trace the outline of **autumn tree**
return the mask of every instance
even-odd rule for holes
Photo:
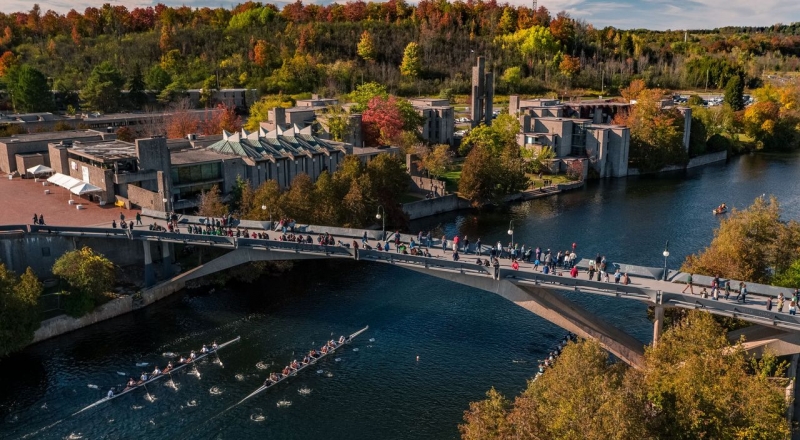
[[[17,59],[11,51],[5,51],[0,58],[0,78],[6,75],[9,69],[16,63]]]
[[[270,64],[271,58],[270,54],[271,52],[271,48],[268,42],[264,40],[258,39],[253,49],[254,55],[253,62],[260,67],[266,67]]]
[[[423,145],[416,150],[419,157],[418,164],[420,168],[427,171],[429,176],[435,179],[446,173],[452,165],[453,159],[449,145],[441,144],[432,147]]]
[[[165,116],[166,133],[167,137],[171,139],[182,138],[189,134],[197,133],[200,122],[196,114],[191,111],[188,100],[184,98],[180,101],[171,105],[169,114]]]
[[[218,135],[225,131],[233,133],[238,132],[242,127],[241,117],[237,114],[235,108],[227,106],[220,102],[213,110],[207,111],[206,119],[202,124],[202,132],[206,135]]]
[[[364,30],[361,35],[361,37],[357,45],[357,52],[360,57],[366,61],[370,62],[375,61],[376,54],[376,50],[374,41],[372,35],[368,30]]]
[[[772,271],[779,274],[789,269],[800,251],[800,224],[794,221],[782,222],[779,202],[775,197],[766,198],[758,197],[748,209],[739,211],[735,209],[720,223],[709,246],[697,254],[688,256],[682,267],[683,271],[713,276],[718,275],[733,279],[764,283],[770,283]]]
[[[325,114],[319,118],[322,124],[331,136],[332,139],[336,141],[344,141],[346,137],[350,134],[353,128],[349,114],[340,106],[332,106],[327,108]]]
[[[349,94],[348,98],[355,104],[352,109],[353,112],[362,112],[366,110],[369,103],[372,99],[378,97],[378,98],[387,99],[389,95],[385,85],[373,82],[368,82],[358,86],[354,91]]]
[[[249,117],[245,125],[245,128],[250,131],[257,131],[260,127],[260,122],[265,122],[269,120],[269,111],[276,107],[281,107],[288,108],[294,106],[294,101],[291,97],[281,94],[277,95],[272,95],[264,96],[259,100],[253,103],[249,110]]]
[[[4,264],[0,262],[0,359],[8,354],[23,348],[33,341],[34,332],[39,328],[41,322],[38,304],[38,300],[43,290],[43,286],[34,273],[31,268],[27,268],[21,277],[17,277],[14,273],[8,270]]]
[[[370,100],[365,111],[362,113],[362,119],[364,138],[365,143],[369,146],[386,145],[391,145],[397,140],[403,129],[403,119],[397,104],[397,99],[391,95],[388,99],[377,96]]]
[[[409,42],[405,49],[402,62],[400,68],[401,75],[402,75],[411,79],[415,79],[420,75],[422,68],[421,56],[419,46],[414,42]]]
[[[89,247],[84,246],[83,248],[67,252],[57,259],[52,268],[53,274],[65,281],[69,285],[65,308],[67,314],[74,317],[80,317],[91,311],[97,306],[109,299],[107,293],[113,289],[116,280],[115,271],[113,263],[101,254],[97,253]]]
[[[224,204],[220,190],[218,185],[215,184],[207,191],[201,193],[198,199],[198,215],[210,217],[223,217],[229,213],[228,207]]]

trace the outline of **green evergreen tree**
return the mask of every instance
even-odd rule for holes
[[[128,100],[135,109],[140,109],[147,103],[148,99],[145,90],[145,84],[144,77],[138,63],[134,66],[134,70],[127,86],[128,88]]]
[[[725,88],[724,98],[724,102],[730,106],[733,110],[738,111],[744,109],[744,100],[743,96],[744,88],[744,83],[740,75],[733,75],[728,81]]]
[[[8,82],[15,110],[21,112],[39,112],[52,110],[53,104],[52,96],[46,76],[38,70],[28,65],[21,65],[23,66],[10,69],[8,76]]]
[[[172,83],[172,77],[160,66],[156,64],[147,72],[145,82],[149,90],[159,93]]]
[[[113,112],[118,110],[120,106],[121,89],[124,84],[124,80],[120,73],[110,62],[106,61],[95,67],[89,77],[81,92],[80,96],[86,109],[107,112]]]

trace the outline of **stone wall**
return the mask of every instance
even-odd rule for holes
[[[438,196],[446,195],[445,182],[443,181],[417,176],[411,176],[410,190],[418,192],[425,193],[431,192]]]
[[[157,193],[132,185],[128,185],[127,192],[129,203],[134,204],[144,209],[154,209],[163,206],[163,197]]]
[[[124,296],[113,300],[99,307],[94,311],[80,318],[74,318],[66,315],[62,315],[43,321],[40,328],[34,334],[33,344],[59,335],[85,327],[95,323],[115,317],[133,310],[132,296]]]

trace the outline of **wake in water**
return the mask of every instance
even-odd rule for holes
[[[99,387],[97,385],[93,384],[88,384],[87,386],[92,389],[99,389]]]
[[[199,371],[196,366],[195,366],[193,370],[187,373],[190,375],[192,375],[198,378],[199,379],[201,379],[201,375]]]
[[[186,405],[188,407],[194,407],[198,405],[198,402],[195,400],[190,400],[192,401],[188,401]]]
[[[256,422],[261,422],[265,421],[266,417],[263,414],[263,410],[260,408],[255,408],[254,413],[250,415],[250,420]]]
[[[375,338],[371,338],[370,337],[369,342],[375,342]]]
[[[66,440],[75,440],[82,439],[83,437],[81,433],[74,433],[74,432],[69,435],[70,436],[65,437]]]
[[[148,393],[145,395],[145,399],[149,401],[151,403],[155,402],[157,399],[155,396]]]
[[[310,388],[304,387],[302,387],[298,389],[298,394],[302,395],[303,396],[308,396],[311,394],[312,390]]]
[[[131,408],[133,410],[139,410],[143,408],[143,406],[136,405],[132,405]]]
[[[171,358],[177,357],[177,354],[173,352],[166,352],[162,353],[163,358],[164,357]]]
[[[149,363],[147,362],[140,362],[135,364],[137,365],[135,366],[140,367],[145,367],[149,365]]]
[[[124,372],[118,371],[116,373],[121,376],[127,376],[128,374]]]
[[[179,387],[178,387],[177,383],[173,382],[175,381],[171,379],[166,382],[165,382],[164,386],[171,388],[176,391],[178,391]]]
[[[270,368],[270,365],[271,367],[272,363],[265,363],[262,361],[261,361],[256,364],[256,368],[257,368],[260,370],[264,370]]]
[[[211,395],[220,395],[224,392],[218,387],[215,386],[211,388],[210,389],[209,391]]]
[[[290,407],[292,404],[292,402],[287,400],[281,400],[276,403],[278,408],[283,408]]]
[[[238,381],[243,381],[245,378],[243,374],[240,373],[235,375],[235,379]]]

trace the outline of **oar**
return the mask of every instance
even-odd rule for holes
[[[146,396],[149,396],[149,391],[146,386],[146,381],[143,382],[143,387],[145,388],[146,392]]]

